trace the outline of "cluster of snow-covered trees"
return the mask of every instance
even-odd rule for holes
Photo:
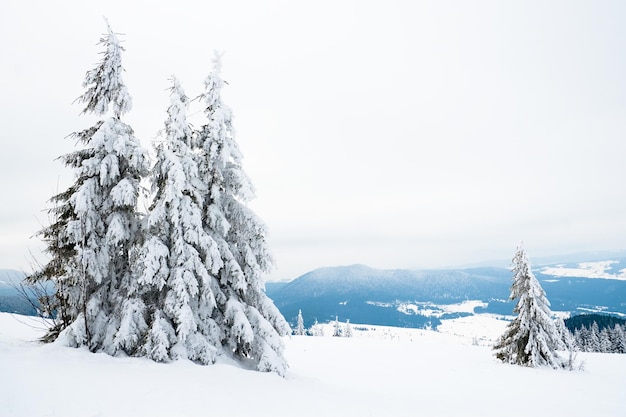
[[[626,353],[626,327],[615,323],[614,327],[605,327],[601,330],[595,321],[590,327],[583,326],[575,330],[573,336],[576,346],[580,351],[589,352],[618,353]]]
[[[304,325],[304,321],[301,310],[299,310],[296,320],[296,325],[293,331],[294,335],[302,336],[306,335],[315,336],[324,336],[324,330],[323,325],[316,320],[311,326],[310,328],[306,329]],[[348,318],[345,323],[340,323],[337,316],[333,323],[333,331],[332,336],[337,337],[353,337],[353,330]]]
[[[333,335],[331,336],[338,337],[353,337],[353,332],[352,327],[350,324],[349,319],[345,320],[347,321],[342,325],[339,321],[337,316],[336,318],[333,325]]]
[[[56,289],[53,307],[56,313],[55,325],[47,335],[47,340],[59,340],[71,346],[85,346],[92,351],[148,357],[156,361],[185,358],[204,364],[213,363],[222,353],[252,363],[259,370],[286,373],[281,336],[290,333],[290,327],[265,293],[262,275],[272,267],[264,223],[245,205],[254,195],[253,188],[241,165],[242,156],[233,135],[232,112],[221,100],[222,79],[219,55],[215,57],[213,70],[207,78],[200,98],[204,105],[205,124],[195,130],[186,120],[189,99],[176,78],[171,79],[170,104],[153,162],[123,118],[131,109],[132,101],[122,78],[122,45],[107,23],[107,32],[100,41],[104,49],[102,60],[85,78],[86,92],[77,100],[85,105],[83,112],[102,118],[95,125],[72,135],[81,148],[60,158],[75,174],[75,182],[66,190],[52,197],[51,224],[40,232],[51,260],[28,278],[32,282],[52,281]],[[141,182],[147,179],[152,186],[148,213],[138,211]]]

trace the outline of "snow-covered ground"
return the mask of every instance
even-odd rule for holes
[[[596,278],[605,279],[626,280],[626,268],[618,271],[618,273],[613,273],[609,272],[614,264],[619,264],[619,261],[607,260],[609,261],[599,261],[579,263],[577,267],[568,267],[564,265],[558,265],[551,267],[545,267],[540,270],[541,274],[550,275],[557,277],[575,277]]]
[[[474,310],[478,307],[486,307],[488,303],[478,300],[467,300],[460,303],[452,304],[436,304],[429,302],[424,302],[408,303],[398,302],[396,308],[399,311],[407,315],[417,314],[429,317],[434,317],[441,318],[444,314],[457,313],[474,313]],[[382,306],[384,303],[378,303]]]
[[[137,358],[114,358],[81,350],[33,342],[43,331],[33,318],[0,313],[0,416],[96,416],[100,417],[147,416],[410,416],[586,416],[626,416],[626,396],[622,394],[626,381],[626,355],[606,354],[580,354],[585,363],[585,371],[556,371],[549,369],[534,369],[502,364],[493,358],[488,343],[504,329],[505,321],[483,315],[445,321],[439,332],[353,324],[354,338],[332,338],[331,324],[325,327],[326,337],[295,336],[285,340],[290,369],[286,377],[246,370],[224,360],[213,366],[204,367],[183,361],[163,365]]]

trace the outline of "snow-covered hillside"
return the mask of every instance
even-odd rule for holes
[[[259,416],[405,416],[416,415],[439,416],[617,416],[626,414],[626,397],[622,394],[626,381],[626,355],[606,354],[580,354],[586,363],[584,371],[556,371],[549,369],[534,369],[502,364],[494,358],[487,343],[504,329],[505,321],[484,315],[447,321],[441,332],[353,324],[355,338],[334,338],[329,324],[325,330],[326,337],[292,337],[286,340],[286,355],[291,367],[286,377],[243,369],[225,359],[207,368],[184,361],[160,365],[147,359],[121,358],[53,345],[42,346],[32,341],[43,332],[36,319],[0,313],[0,416],[99,416]]]
[[[548,266],[541,268],[541,273],[545,275],[551,275],[557,277],[579,277],[605,279],[626,280],[626,268],[617,269],[623,266],[623,261],[613,260],[603,261],[585,262],[579,263],[575,266],[564,264],[560,264],[552,266]]]

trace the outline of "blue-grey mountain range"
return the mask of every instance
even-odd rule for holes
[[[299,310],[301,310],[307,327],[315,321],[324,322],[336,319],[358,323],[406,327],[435,327],[441,320],[473,314],[489,313],[511,315],[515,304],[509,299],[512,274],[509,268],[493,267],[483,267],[443,270],[380,270],[361,265],[319,268],[287,283],[267,283],[267,293],[290,323],[294,325]],[[533,271],[546,292],[553,311],[566,312],[573,315],[589,312],[601,312],[626,317],[626,256],[612,256],[609,263],[598,260],[560,263],[534,266]],[[474,308],[457,308],[464,302]]]
[[[35,297],[31,296],[31,300],[26,299],[18,290],[20,282],[21,283],[25,275],[24,273],[19,271],[6,269],[0,269],[0,312],[8,312],[29,315],[35,315],[36,311],[33,307],[32,302],[36,303]]]
[[[442,320],[473,314],[489,313],[511,315],[514,305],[509,299],[512,274],[508,267],[479,267],[438,270],[380,270],[361,265],[350,265],[316,269],[289,282],[270,282],[266,284],[266,292],[289,322],[294,326],[299,309],[301,310],[307,327],[315,321],[326,322],[336,319],[357,323],[406,327],[436,327]],[[561,262],[553,258],[547,263],[533,266],[533,270],[546,293],[553,311],[567,312],[573,315],[588,312],[600,312],[626,317],[626,253],[606,253],[563,257]],[[11,270],[0,270],[0,311],[24,314],[35,314],[32,304],[16,291],[15,287],[24,277],[23,273]]]

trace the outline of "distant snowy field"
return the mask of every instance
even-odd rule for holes
[[[137,358],[113,358],[106,355],[53,345],[42,346],[32,341],[43,333],[40,326],[34,318],[0,313],[0,417],[72,416],[111,417],[138,416],[414,416],[585,416],[626,416],[626,355],[608,354],[579,354],[585,362],[585,370],[572,372],[525,368],[503,364],[495,360],[488,345],[504,328],[506,322],[493,316],[481,315],[445,321],[439,332],[353,324],[354,338],[333,338],[330,324],[325,327],[326,337],[294,336],[285,340],[290,369],[286,377],[246,370],[224,360],[213,366],[204,367],[183,361],[163,365]]]
[[[626,280],[626,268],[618,270],[616,273],[612,273],[613,266],[621,262],[609,260],[607,261],[583,262],[574,267],[568,266],[563,264],[549,267],[545,267],[540,270],[540,272],[546,275],[551,275],[557,277],[579,277],[605,279]]]

